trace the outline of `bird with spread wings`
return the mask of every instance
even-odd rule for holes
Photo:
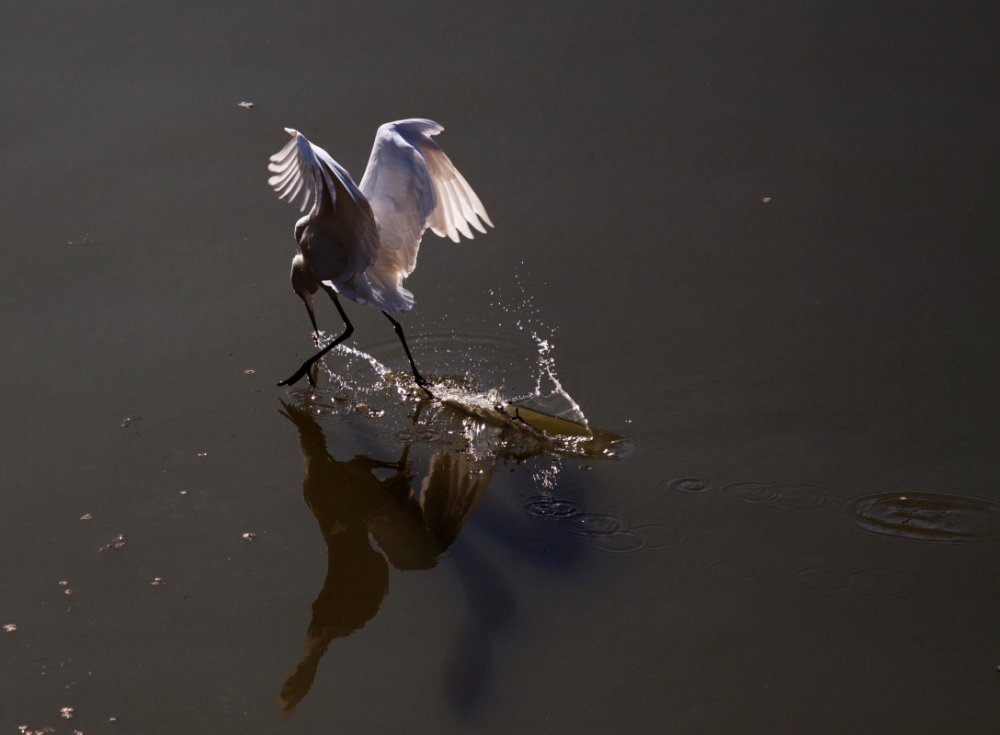
[[[310,210],[294,225],[298,251],[292,262],[291,285],[306,305],[314,330],[314,341],[320,339],[311,297],[321,288],[330,296],[345,324],[345,332],[303,363],[296,373],[278,385],[292,385],[307,375],[312,384],[311,366],[328,352],[353,334],[353,327],[337,296],[341,294],[359,303],[382,311],[392,324],[404,348],[417,384],[429,393],[428,383],[417,369],[399,322],[391,315],[412,309],[414,296],[402,283],[414,271],[422,235],[427,228],[458,243],[461,235],[473,239],[472,227],[485,234],[483,223],[493,226],[479,198],[432,137],[444,130],[438,123],[422,119],[408,119],[382,125],[378,130],[368,165],[359,187],[328,153],[294,129],[285,128],[293,139],[272,158],[268,168],[274,175],[267,180],[281,198],[293,202],[301,195],[301,211]]]

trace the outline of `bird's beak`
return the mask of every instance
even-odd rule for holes
[[[284,129],[288,134],[294,138],[295,137],[299,134],[297,130],[290,128],[284,128]]]

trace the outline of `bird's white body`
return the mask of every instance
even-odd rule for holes
[[[296,224],[295,235],[299,250],[292,264],[292,285],[312,313],[311,296],[321,285],[362,304],[394,314],[411,309],[414,295],[401,284],[415,269],[420,240],[426,228],[457,242],[460,234],[473,238],[470,226],[485,233],[482,222],[492,225],[477,195],[431,137],[444,129],[430,120],[414,119],[386,123],[379,128],[364,177],[359,187],[339,164],[295,130],[287,129],[293,139],[271,159],[269,183],[284,200],[294,201],[301,193],[303,210],[310,206],[309,212]]]

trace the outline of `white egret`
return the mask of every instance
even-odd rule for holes
[[[271,159],[268,169],[275,174],[267,180],[281,198],[292,202],[302,194],[302,212],[312,203],[308,213],[297,222],[294,230],[298,251],[292,262],[291,284],[307,308],[317,342],[319,337],[311,296],[321,288],[331,297],[345,324],[345,331],[278,385],[291,385],[310,374],[311,365],[353,334],[353,327],[339,301],[338,294],[383,312],[393,325],[409,361],[417,384],[426,390],[428,385],[417,369],[399,323],[390,315],[410,310],[415,297],[401,283],[415,268],[421,237],[427,228],[458,243],[460,234],[473,239],[472,227],[485,234],[482,222],[493,226],[480,200],[432,137],[444,129],[437,123],[422,119],[408,119],[382,125],[378,130],[368,165],[359,188],[345,169],[296,130],[285,128],[293,139]]]

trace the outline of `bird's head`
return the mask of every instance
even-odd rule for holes
[[[284,129],[290,136],[294,138],[300,135],[300,134],[297,130],[290,128],[284,128]]]

